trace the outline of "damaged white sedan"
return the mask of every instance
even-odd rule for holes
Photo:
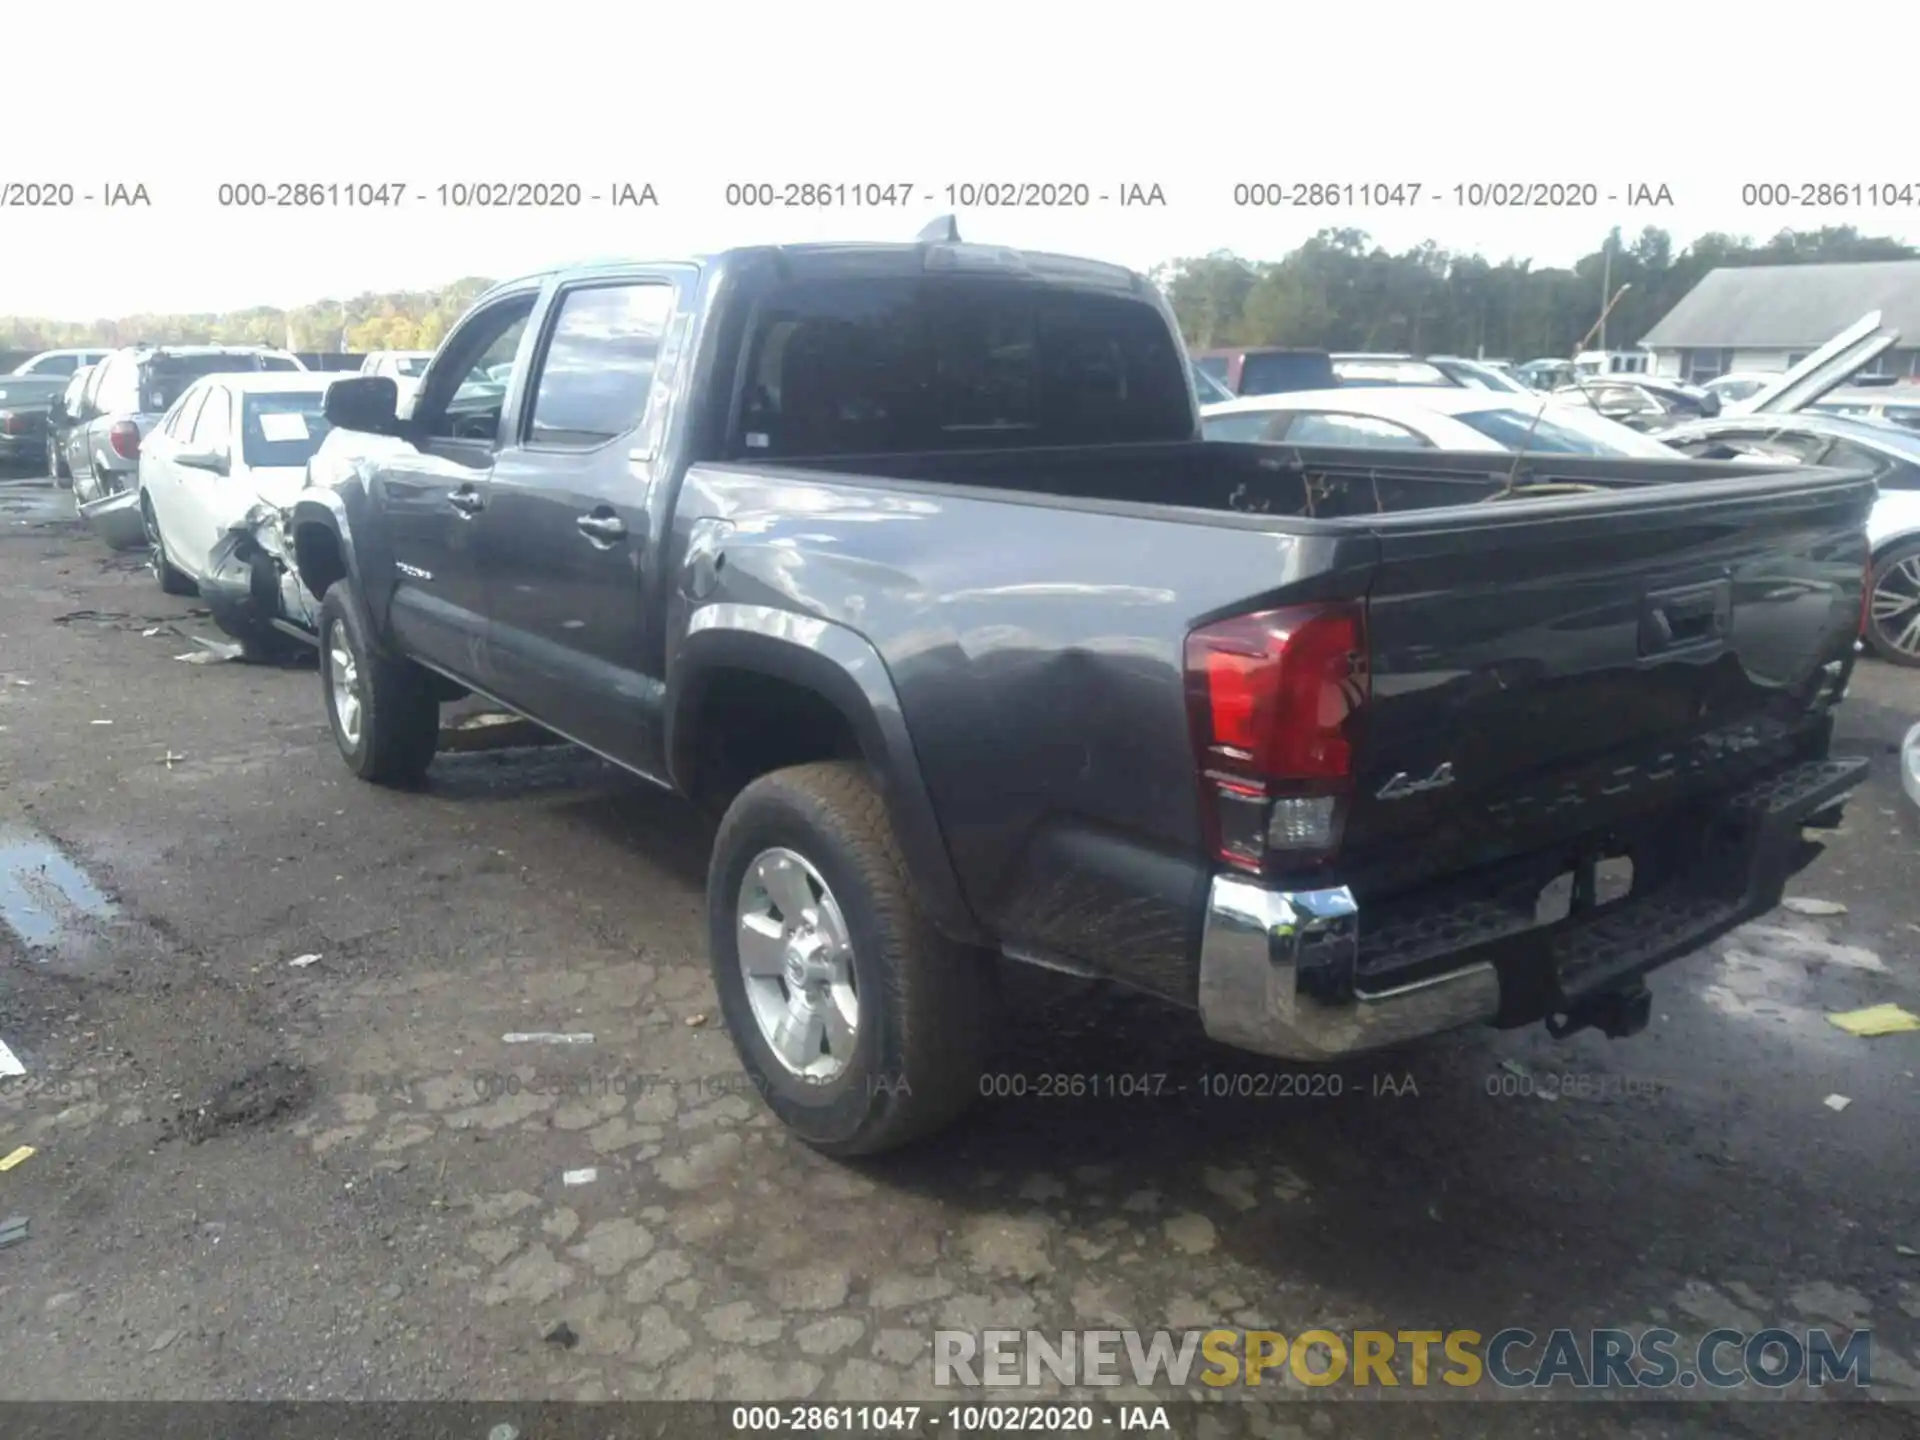
[[[325,392],[336,376],[319,371],[210,374],[190,385],[142,444],[139,465],[140,503],[152,572],[165,592],[176,595],[200,594],[218,626],[241,644],[248,659],[280,659],[294,639],[310,635],[318,606],[295,574],[281,521],[304,486],[307,463],[326,435]]]

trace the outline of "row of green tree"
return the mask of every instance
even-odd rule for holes
[[[220,313],[184,314],[142,314],[83,322],[67,322],[25,317],[0,317],[0,350],[35,350],[84,346],[114,346],[138,343],[219,343],[285,345],[297,350],[363,352],[382,349],[432,349],[479,294],[494,282],[471,276],[434,290],[366,293],[348,300],[324,300],[287,311],[265,306]]]
[[[1568,268],[1537,267],[1523,258],[1491,262],[1480,255],[1452,252],[1430,242],[1400,253],[1389,252],[1353,228],[1324,230],[1279,261],[1258,262],[1225,252],[1168,262],[1154,276],[1168,293],[1187,339],[1193,346],[1284,345],[1308,348],[1474,355],[1518,359],[1568,356],[1600,319],[1606,297],[1630,285],[1607,318],[1606,341],[1616,349],[1636,342],[1710,271],[1718,267],[1908,259],[1920,252],[1895,239],[1862,235],[1852,226],[1781,232],[1765,242],[1714,232],[1677,251],[1669,233],[1651,226],[1629,241],[1615,228],[1597,249]]]
[[[1153,274],[1169,295],[1186,337],[1195,346],[1248,345],[1475,354],[1519,359],[1569,354],[1599,318],[1605,294],[1630,286],[1608,319],[1607,339],[1616,346],[1634,343],[1710,270],[1723,266],[1904,259],[1920,253],[1896,239],[1862,235],[1852,226],[1781,232],[1765,242],[1715,232],[1677,251],[1668,232],[1650,226],[1629,242],[1616,228],[1595,251],[1564,269],[1450,251],[1431,241],[1395,254],[1355,229],[1326,229],[1278,261],[1255,261],[1225,252],[1168,261]],[[262,306],[235,312],[185,315],[147,314],[86,322],[0,317],[0,349],[27,350],[85,345],[212,342],[282,344],[305,350],[431,349],[490,281],[468,277],[436,290],[366,293],[347,301],[325,300],[289,311]]]

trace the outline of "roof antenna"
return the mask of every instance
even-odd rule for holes
[[[916,238],[918,242],[955,244],[960,242],[956,217],[950,214],[938,217],[919,232]]]

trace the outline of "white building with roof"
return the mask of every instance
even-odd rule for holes
[[[1920,260],[1729,267],[1712,270],[1641,339],[1641,346],[1655,353],[1654,373],[1701,382],[1733,372],[1786,370],[1867,313],[1880,310],[1884,325],[1900,334],[1902,340],[1861,373],[1866,376],[1894,376],[1920,381]]]

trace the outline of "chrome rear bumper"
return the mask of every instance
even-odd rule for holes
[[[1316,979],[1350,980],[1357,960],[1359,909],[1347,887],[1301,892],[1274,891],[1238,876],[1218,875],[1212,880],[1200,958],[1199,1010],[1206,1033],[1222,1043],[1280,1058],[1317,1062],[1493,1019],[1500,1007],[1500,985],[1493,966],[1481,962],[1427,980],[1376,993],[1349,991],[1352,999],[1329,1001],[1316,998]]]

